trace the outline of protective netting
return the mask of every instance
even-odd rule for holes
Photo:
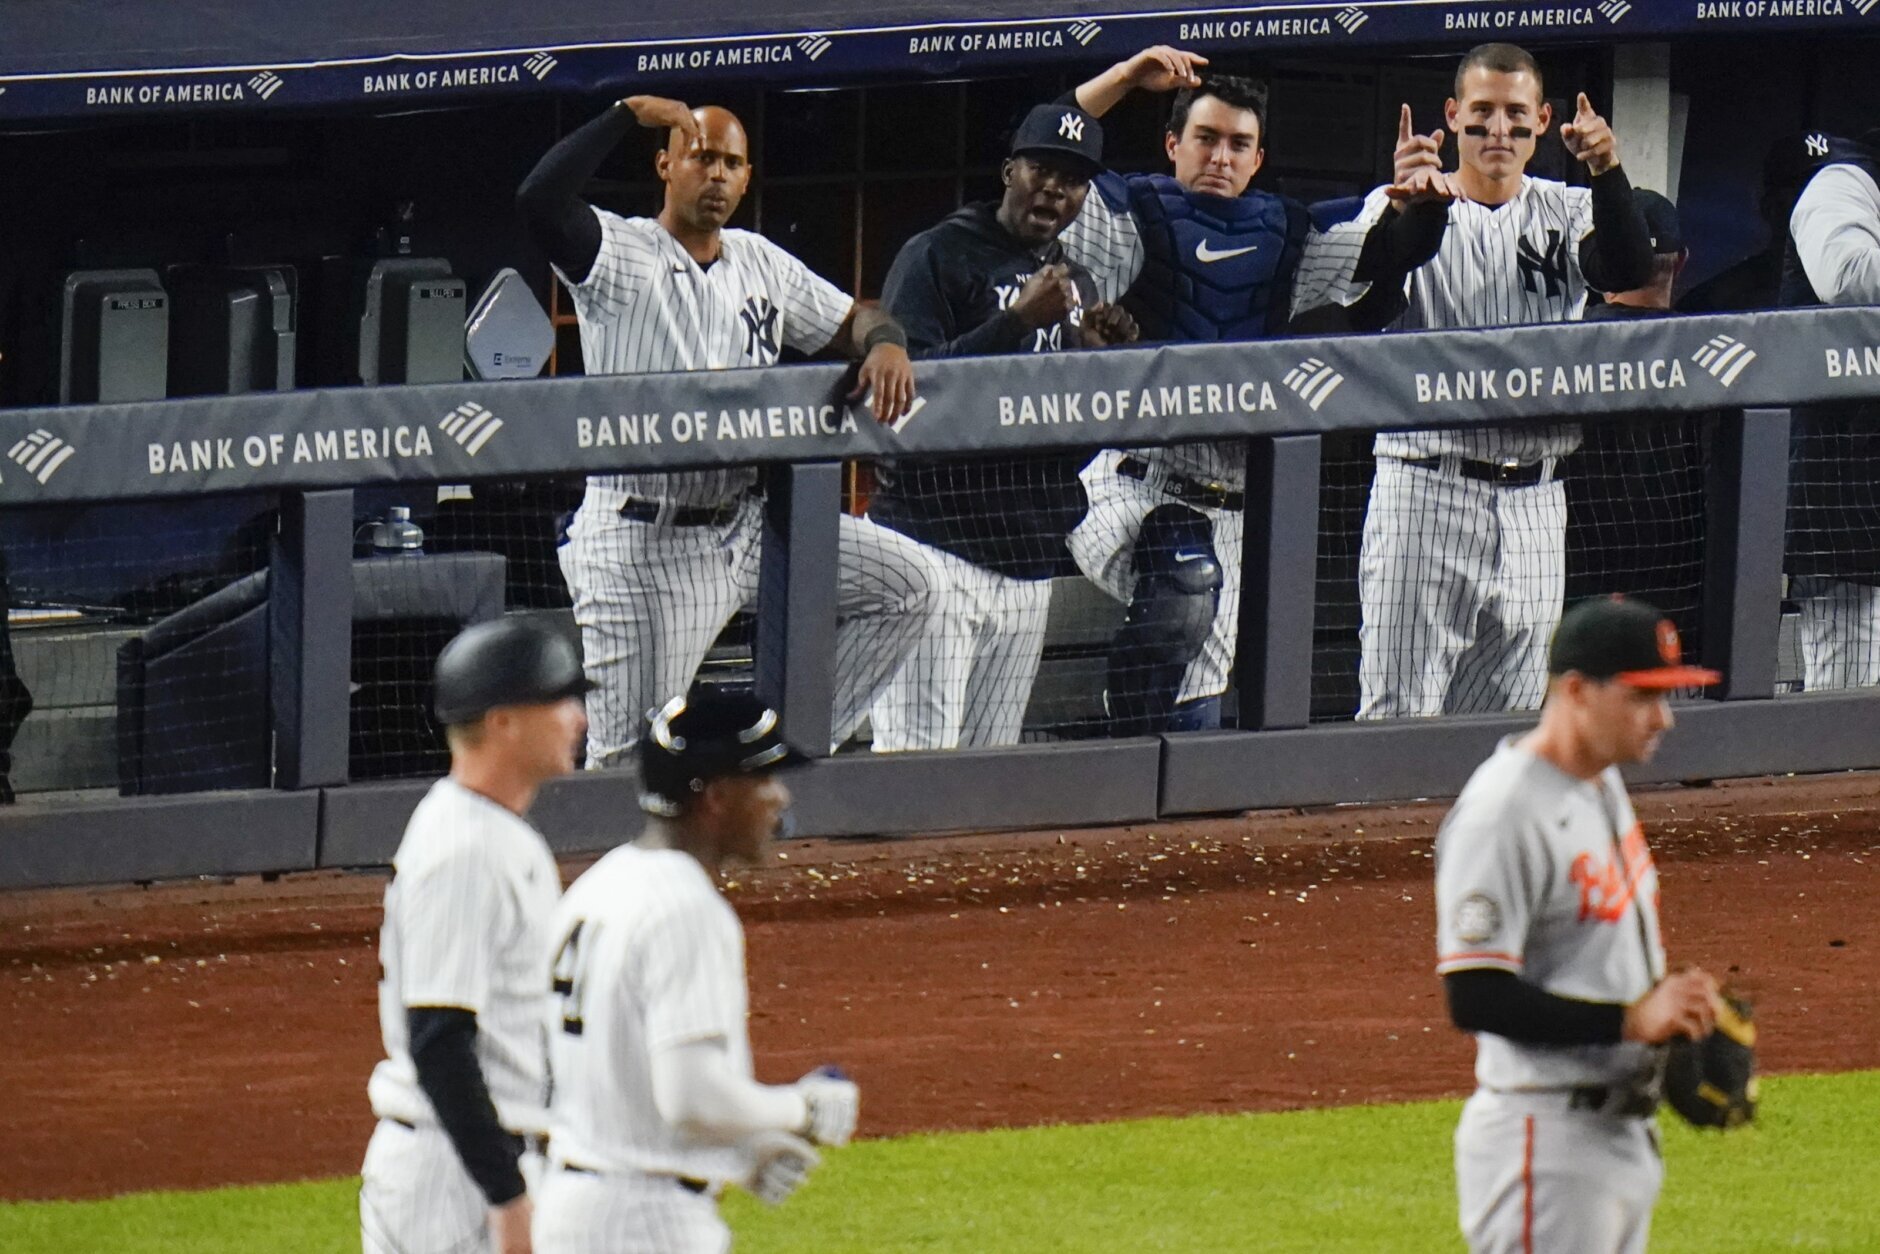
[[[1870,406],[1799,409],[1793,415],[1786,563],[1788,596],[1797,613],[1793,631],[1801,689],[1813,691],[1880,685],[1880,411]]]
[[[1368,439],[1328,438],[1323,458],[1312,716],[1317,719],[1405,717],[1536,708],[1545,694],[1546,646],[1564,605],[1589,596],[1618,592],[1648,600],[1670,615],[1685,638],[1686,656],[1696,656],[1703,571],[1704,495],[1709,422],[1703,418],[1636,415],[1587,426],[1573,451],[1559,458],[1503,467],[1450,456],[1411,459],[1371,455]]]

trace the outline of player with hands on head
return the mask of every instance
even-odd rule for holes
[[[551,1166],[539,1190],[534,1231],[536,1254],[585,1254],[589,1251],[656,1250],[664,1254],[717,1254],[731,1243],[716,1202],[724,1188],[735,1184],[770,1204],[782,1203],[820,1162],[817,1146],[846,1145],[857,1127],[859,1089],[832,1069],[822,1067],[790,1085],[763,1085],[753,1078],[743,928],[714,880],[728,866],[756,864],[786,818],[791,796],[780,774],[805,759],[782,738],[778,715],[750,695],[703,688],[690,699],[676,698],[655,715],[637,747],[647,824],[638,839],[607,854],[570,886],[550,927],[553,992],[543,1021],[549,1044]]]
[[[1643,1251],[1663,1174],[1653,1115],[1660,1100],[1666,1042],[1707,1038],[1718,1020],[1718,983],[1702,969],[1666,973],[1656,865],[1621,778],[1619,766],[1650,761],[1674,720],[1667,696],[1674,690],[1717,683],[1718,673],[1683,663],[1676,629],[1655,608],[1614,596],[1582,602],[1566,613],[1551,641],[1548,694],[1535,731],[1505,739],[1471,777],[1438,831],[1436,850],[1438,963],[1453,1023],[1477,1037],[1476,1091],[1466,1105],[1454,1139],[1461,1228],[1474,1254],[1545,1250],[1553,1254],[1632,1254]]]
[[[873,708],[874,748],[880,752],[1016,744],[1041,658],[1053,578],[1062,566],[1066,535],[1083,517],[1087,501],[1077,474],[1086,458],[1076,452],[941,458],[881,465],[869,517],[929,547],[948,581],[939,622],[885,689]],[[1059,236],[1085,207],[1090,178],[1101,165],[1102,126],[1075,106],[1043,105],[1030,110],[1014,135],[999,202],[967,205],[903,245],[885,281],[882,304],[906,327],[911,350],[921,359],[1000,353],[1048,353],[1132,342],[1138,331],[1127,309],[1102,302],[1091,274],[1063,252]]]
[[[1168,173],[1098,173],[1081,215],[1062,235],[1065,251],[1094,275],[1102,298],[1132,313],[1145,341],[1202,342],[1260,339],[1287,332],[1322,334],[1382,328],[1403,309],[1402,292],[1390,282],[1373,283],[1361,300],[1309,310],[1292,321],[1294,272],[1310,235],[1356,210],[1356,200],[1312,207],[1250,187],[1265,157],[1267,90],[1257,80],[1210,73],[1206,56],[1163,44],[1143,49],[1083,83],[1061,100],[1102,118],[1134,93],[1173,94],[1164,136]],[[1084,574],[1127,608],[1124,623],[1111,642],[1105,698],[1112,735],[1137,735],[1217,726],[1237,640],[1247,450],[1244,441],[1224,440],[1098,453],[1083,470],[1090,512],[1070,538],[1071,553]],[[1440,235],[1425,226],[1420,241],[1393,212],[1365,239],[1367,273],[1398,279],[1430,256]]]
[[[896,422],[914,401],[914,379],[903,330],[879,309],[863,307],[761,235],[727,227],[747,189],[752,171],[745,132],[734,113],[644,95],[628,97],[554,145],[521,186],[517,200],[532,236],[572,295],[588,374],[703,370],[772,365],[786,346],[810,355],[829,347],[860,361],[853,399],[865,398],[878,422]],[[591,678],[589,766],[622,761],[650,710],[687,691],[712,642],[757,589],[763,519],[755,469],[730,467],[686,472],[593,475],[557,556],[571,592]],[[838,632],[833,744],[847,740],[879,690],[931,623],[939,573],[917,545],[846,513],[838,521]],[[659,216],[625,218],[590,205],[581,194],[607,154],[636,125],[658,130],[667,139],[653,159],[665,195]]]
[[[504,618],[468,627],[444,648],[435,667],[435,712],[451,747],[451,773],[432,787],[413,813],[394,858],[380,939],[379,1015],[386,1057],[372,1073],[367,1093],[378,1122],[365,1155],[359,1200],[365,1254],[405,1254],[426,1249],[528,1254],[532,1191],[542,1164],[544,1063],[539,1023],[547,996],[549,927],[561,880],[546,842],[523,818],[542,783],[576,769],[585,727],[581,697],[589,690],[573,645],[553,630],[523,618]]]
[[[1545,694],[1547,642],[1564,606],[1566,499],[1559,466],[1581,441],[1577,424],[1384,431],[1374,441],[1377,468],[1364,523],[1359,573],[1361,719],[1534,708]],[[1458,168],[1438,181],[1442,131],[1420,137],[1403,110],[1391,186],[1375,189],[1355,219],[1315,237],[1301,266],[1295,308],[1363,298],[1381,280],[1367,267],[1363,243],[1369,223],[1395,212],[1438,234],[1434,258],[1410,271],[1401,329],[1484,327],[1579,320],[1590,291],[1630,291],[1647,283],[1653,266],[1649,233],[1621,164],[1611,129],[1582,92],[1562,139],[1591,177],[1585,189],[1527,175],[1526,168],[1553,120],[1538,66],[1526,51],[1506,43],[1472,49],[1460,62],[1444,120],[1457,142]]]

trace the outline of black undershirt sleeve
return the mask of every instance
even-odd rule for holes
[[[1354,280],[1370,282],[1398,280],[1435,257],[1443,240],[1448,218],[1448,204],[1434,202],[1419,202],[1402,209],[1388,207],[1367,235],[1354,271]]]
[[[1526,1044],[1555,1045],[1616,1044],[1621,1041],[1625,1008],[1623,1004],[1583,1001],[1553,995],[1503,970],[1471,969],[1449,973],[1443,977],[1452,1023],[1465,1032],[1486,1032]]]
[[[1649,229],[1623,168],[1617,167],[1591,179],[1593,230],[1579,245],[1580,268],[1588,284],[1600,292],[1627,292],[1643,286],[1650,280],[1653,261]]]
[[[475,1055],[476,1020],[473,1012],[459,1008],[413,1007],[406,1009],[410,1049],[419,1084],[472,1179],[493,1207],[504,1205],[527,1191],[518,1164],[522,1147],[519,1139],[502,1128]]]
[[[519,187],[516,200],[532,239],[569,280],[578,283],[586,278],[600,250],[602,239],[600,223],[580,193],[615,146],[638,123],[633,112],[623,105],[616,105],[561,140],[548,151]]]

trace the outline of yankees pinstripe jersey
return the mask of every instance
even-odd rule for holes
[[[1436,850],[1438,974],[1481,968],[1508,971],[1556,996],[1627,1005],[1649,992],[1665,965],[1658,915],[1659,884],[1655,864],[1616,767],[1589,781],[1570,776],[1509,738],[1476,770],[1439,831]],[[1651,1048],[1642,1044],[1533,1046],[1481,1032],[1478,1036],[1477,1079],[1486,1088],[1511,1090],[1625,1082],[1650,1067]],[[1642,914],[1650,955],[1638,928]]]
[[[578,285],[556,270],[570,289],[577,314],[586,369],[591,374],[711,370],[774,364],[784,344],[807,354],[820,351],[830,343],[853,308],[852,299],[763,236],[740,230],[722,230],[720,258],[702,268],[673,236],[653,218],[626,218],[595,208],[602,229],[601,247],[585,280]],[[621,494],[685,506],[716,506],[736,496],[757,482],[754,468],[725,468],[681,473],[594,476],[590,485]]]
[[[1509,326],[1579,320],[1589,291],[1580,267],[1579,245],[1593,229],[1591,191],[1527,176],[1515,198],[1498,208],[1467,201],[1452,204],[1438,256],[1409,275],[1409,307],[1394,329],[1433,329]],[[1569,453],[1580,443],[1576,424],[1379,433],[1375,453],[1412,458],[1453,455],[1489,461],[1532,462]],[[1373,190],[1357,218],[1314,236],[1308,244],[1294,292],[1294,313],[1330,300],[1349,305],[1365,288],[1351,279],[1365,236],[1390,203],[1384,189]]]
[[[413,813],[394,859],[380,942],[379,1012],[386,1057],[373,1072],[367,1091],[376,1116],[422,1125],[436,1122],[429,1102],[419,1087],[408,1047],[406,1010],[413,1006],[472,1010],[477,1016],[476,1057],[503,1126],[514,1132],[539,1132],[545,1128],[545,1077],[541,1020],[547,992],[548,927],[561,884],[553,856],[541,836],[518,815],[447,777],[435,783]]]
[[[637,1171],[719,1181],[740,1177],[748,1167],[738,1149],[691,1141],[663,1119],[653,1099],[650,1057],[659,1050],[712,1038],[722,1039],[732,1073],[751,1078],[744,940],[741,925],[701,864],[687,853],[625,845],[611,851],[575,882],[557,910],[552,930],[554,990],[547,1017],[551,1083],[550,1136],[556,1158],[603,1172]]]

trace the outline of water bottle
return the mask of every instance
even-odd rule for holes
[[[419,555],[423,554],[424,532],[411,518],[410,508],[405,506],[391,506],[384,519],[373,525],[371,534],[373,556],[398,556]]]

